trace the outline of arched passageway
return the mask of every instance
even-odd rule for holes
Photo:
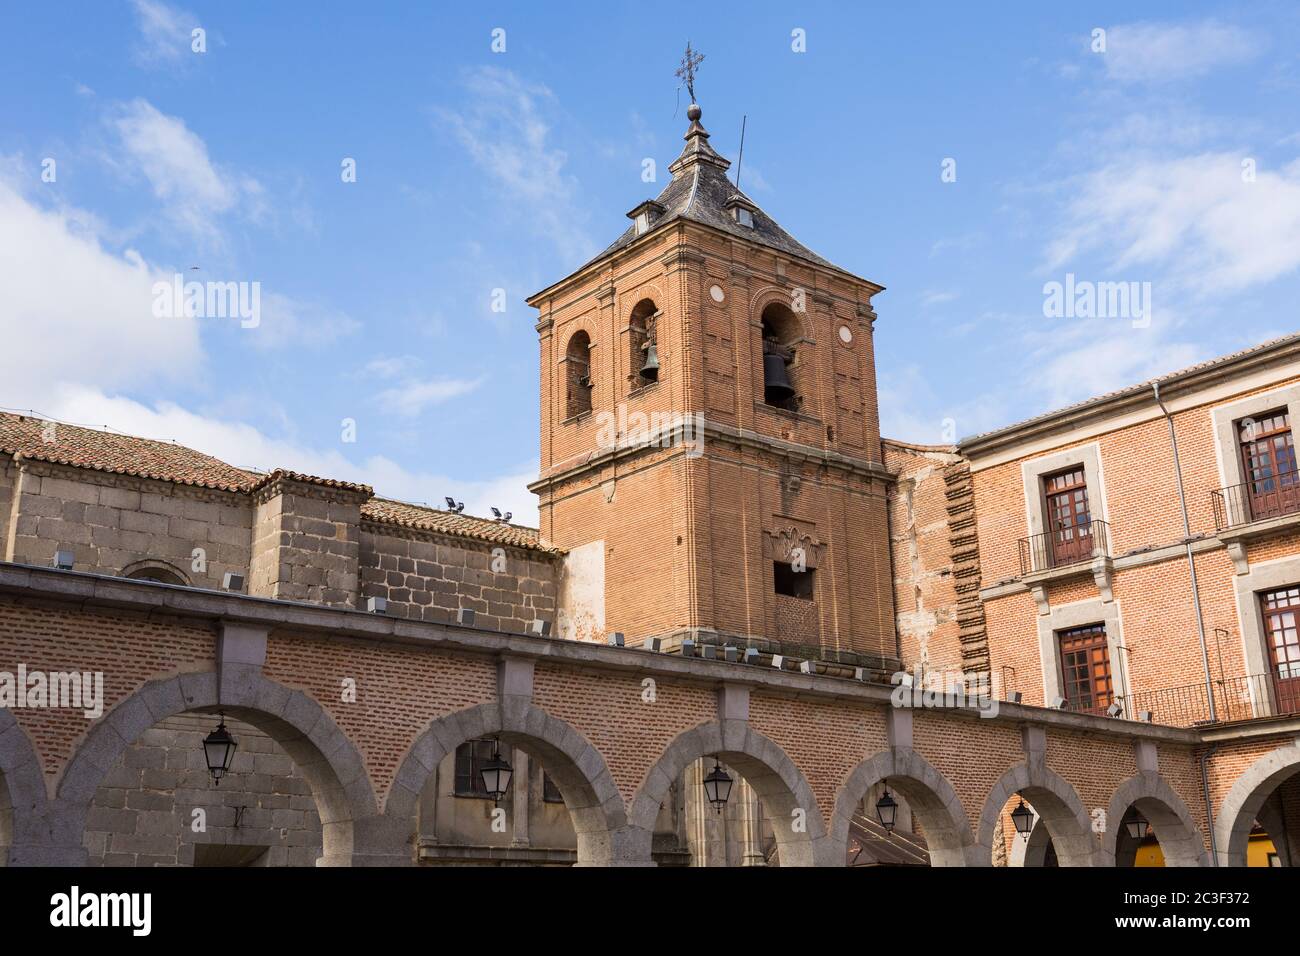
[[[1265,832],[1273,848],[1263,865],[1294,866],[1300,858],[1300,828],[1296,820],[1300,813],[1287,814],[1287,809],[1300,804],[1300,741],[1293,741],[1258,759],[1243,772],[1224,799],[1216,815],[1217,848],[1220,866],[1246,866],[1251,860],[1248,852],[1251,848],[1253,833],[1257,839]],[[1289,794],[1292,800],[1280,799]]]
[[[206,715],[215,727],[217,711],[255,728],[282,748],[310,789],[320,821],[322,853],[316,865],[351,865],[359,851],[357,825],[375,817],[375,797],[359,753],[328,715],[311,697],[255,675],[225,687],[219,698],[216,673],[187,674],[148,684],[117,705],[95,726],[73,756],[62,777],[57,794],[58,809],[84,841],[96,794],[117,768],[125,769],[123,757],[153,727],[184,714]],[[170,823],[175,826],[194,825],[195,815],[177,808]]]
[[[1023,799],[1037,817],[1036,828],[1041,825],[1050,841],[1052,850],[1060,866],[1094,866],[1095,841],[1092,836],[1088,816],[1076,792],[1066,781],[1040,763],[1032,765],[1021,763],[1007,771],[993,787],[984,805],[979,830],[980,853],[985,860],[992,860],[993,845],[998,833],[1015,833],[1000,825],[1008,805],[1014,806],[1017,799]],[[1024,865],[1033,865],[1034,859],[1027,855]]]
[[[1153,772],[1145,772],[1128,779],[1117,788],[1107,809],[1107,828],[1103,835],[1100,862],[1104,865],[1131,867],[1140,862],[1151,866],[1157,860],[1166,866],[1203,866],[1209,863],[1203,838],[1184,803],[1166,782]],[[1157,853],[1150,848],[1153,842],[1160,848]]]

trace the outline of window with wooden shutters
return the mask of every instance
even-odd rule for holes
[[[1048,540],[1046,550],[1049,568],[1087,560],[1092,556],[1093,546],[1092,523],[1084,467],[1079,466],[1043,478]]]
[[[1245,497],[1251,519],[1255,520],[1300,512],[1300,483],[1297,479],[1297,463],[1293,437],[1287,410],[1279,410],[1238,422],[1238,437],[1245,484]]]
[[[1300,585],[1262,593],[1260,599],[1278,714],[1300,713],[1300,622]]]
[[[1102,714],[1114,699],[1105,624],[1095,624],[1058,632],[1063,688],[1062,692],[1068,703],[1068,707],[1071,711]]]

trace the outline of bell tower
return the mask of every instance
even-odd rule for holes
[[[539,495],[541,537],[567,551],[559,635],[596,641],[617,630],[633,645],[649,637],[755,647],[798,655],[811,647],[824,657],[894,658],[896,653],[886,496],[890,476],[881,458],[872,337],[872,297],[883,288],[837,267],[796,241],[728,178],[730,163],[711,147],[699,104],[690,104],[683,151],[668,169],[672,177],[659,195],[633,206],[624,233],[588,264],[527,300],[540,312],[541,470],[531,489]]]

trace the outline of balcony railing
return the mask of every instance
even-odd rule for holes
[[[1300,513],[1300,471],[1290,471],[1266,477],[1260,477],[1211,492],[1216,530],[1221,531],[1270,518]]]
[[[1019,539],[1020,570],[1022,576],[1038,572],[1090,562],[1094,557],[1110,555],[1109,529],[1107,522],[1097,519],[1093,519],[1071,527],[1055,530]]]
[[[1138,692],[1121,701],[1124,707],[1123,717],[1132,720],[1140,719],[1144,712],[1150,712],[1152,722],[1169,726],[1187,727],[1300,714],[1300,669],[1294,677],[1283,677],[1273,674],[1256,674],[1213,681],[1215,719],[1210,719],[1209,690],[1204,682],[1186,686]]]

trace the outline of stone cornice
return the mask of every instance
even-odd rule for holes
[[[57,477],[80,483],[133,491],[150,492],[208,502],[247,507],[249,503],[249,493],[208,487],[201,485],[131,475],[77,465],[59,463],[17,455],[12,457],[15,465],[21,472],[40,477]]]

